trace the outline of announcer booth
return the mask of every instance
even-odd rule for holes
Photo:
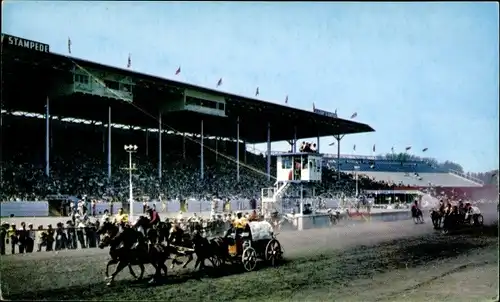
[[[329,222],[329,216],[322,214],[316,212],[307,206],[315,197],[315,184],[321,182],[322,178],[322,155],[318,153],[308,152],[302,152],[298,153],[282,153],[277,155],[276,164],[276,180],[275,187],[262,190],[262,207],[264,216],[268,216],[271,212],[276,212],[286,217],[300,230],[326,226]],[[284,199],[285,193],[290,190],[297,196],[293,197],[300,202],[299,205],[298,213],[291,213],[284,204],[290,204]]]
[[[321,181],[322,173],[321,175],[322,167],[322,158],[320,154],[314,153],[285,153],[277,156],[277,181],[282,182],[298,182]]]

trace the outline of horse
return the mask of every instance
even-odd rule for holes
[[[443,219],[444,213],[443,209],[439,208],[441,209],[435,210],[437,209],[431,209],[430,211],[430,215],[432,223],[433,223],[434,229],[438,229],[442,226],[441,225]]]
[[[222,239],[223,238],[218,237],[211,239],[202,236],[199,232],[195,231],[192,239],[194,251],[197,257],[194,268],[196,269],[198,266],[200,270],[205,269],[205,260],[209,260],[212,264],[213,268],[223,263],[226,259],[227,247]]]
[[[413,207],[412,205],[411,211],[412,217],[415,223],[415,224],[424,223],[422,211],[417,207],[414,205]]]
[[[153,227],[156,231],[158,235],[158,241],[161,243],[165,241],[168,237],[170,226],[171,225],[166,223],[159,221],[156,227]],[[151,227],[149,218],[145,216],[140,216],[133,226],[136,229],[146,235],[148,231]]]
[[[329,213],[330,225],[336,225],[337,223],[340,219],[340,213],[339,211],[335,211],[331,208],[327,210],[328,215]]]
[[[193,244],[191,236],[183,230],[177,225],[173,225],[170,229],[169,235],[167,238],[167,242],[168,246],[175,246],[175,250],[172,249],[174,256],[171,267],[173,269],[175,264],[179,265],[183,264],[183,268],[186,268],[187,264],[191,262],[194,258],[193,257],[193,251],[187,251],[182,249],[193,249]],[[184,264],[176,258],[186,256],[188,257],[187,261]]]
[[[157,248],[159,247],[148,248],[143,234],[131,228],[124,227],[120,233],[118,226],[106,221],[100,228],[97,233],[101,235],[101,241],[98,247],[102,249],[110,245],[110,252],[111,260],[108,261],[106,268],[106,277],[108,286],[112,285],[117,274],[128,266],[132,276],[137,279],[142,279],[145,269],[144,264],[150,263],[155,269],[156,273],[151,282],[155,282],[158,276],[161,275],[161,268],[167,274],[165,263],[167,256],[167,251]],[[138,278],[130,267],[133,265],[139,265],[141,272]],[[111,276],[108,275],[109,267],[114,264],[118,264],[115,270]]]

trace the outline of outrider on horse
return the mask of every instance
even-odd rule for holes
[[[419,207],[418,206],[418,201],[415,201],[411,208],[411,212],[413,220],[414,220],[415,224],[419,224],[424,223],[423,214]]]

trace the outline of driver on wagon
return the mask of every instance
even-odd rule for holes
[[[150,222],[150,226],[156,228],[160,222],[160,218],[159,215],[155,209],[149,208],[147,211],[148,217],[149,215]]]
[[[128,219],[127,215],[123,213],[123,208],[121,208],[118,210],[118,214],[116,214],[114,218],[114,222],[120,226],[120,231],[128,221]]]

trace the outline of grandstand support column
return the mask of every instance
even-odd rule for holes
[[[215,161],[218,162],[218,142],[219,138],[217,137],[215,137]]]
[[[187,134],[183,133],[183,143],[182,141],[183,147],[183,158],[185,161],[186,157],[186,135]]]
[[[45,162],[45,173],[47,177],[50,177],[50,111],[49,107],[50,103],[49,97],[47,95],[45,110],[46,108],[45,117],[46,127],[45,148],[45,157],[46,155]]]
[[[320,137],[318,134],[317,138],[317,142],[316,146],[317,144],[316,151],[318,153],[320,153]]]
[[[268,122],[267,127],[267,170],[267,180],[270,181],[271,177],[270,172],[271,174],[271,124],[272,123]]]
[[[145,134],[145,138],[146,152],[146,156],[150,155],[149,154],[149,129],[146,129]]]
[[[294,126],[294,137],[292,147],[292,152],[295,153],[296,153],[297,141],[297,128],[298,127]]]
[[[200,137],[200,179],[203,180],[204,178],[204,121],[202,118],[201,122]]]
[[[334,135],[334,137],[337,141],[337,174],[338,178],[336,179],[340,180],[340,143],[342,139],[345,135],[346,134],[342,135],[336,134],[338,135]]]
[[[158,121],[159,121],[158,128],[158,153],[159,151],[158,158],[158,177],[161,181],[162,175],[162,115],[160,111]]]
[[[237,169],[237,173],[236,178],[237,176],[237,182],[241,181],[240,180],[240,120],[238,115],[237,119],[236,132],[236,153]]]
[[[107,151],[107,165],[108,179],[111,179],[112,173],[111,165],[112,159],[112,136],[111,129],[112,129],[111,125],[112,121],[111,119],[112,113],[112,109],[110,105],[108,108],[108,134],[107,144],[108,142]]]
[[[244,150],[244,163],[247,164],[247,152],[246,145],[246,141],[243,142]]]

